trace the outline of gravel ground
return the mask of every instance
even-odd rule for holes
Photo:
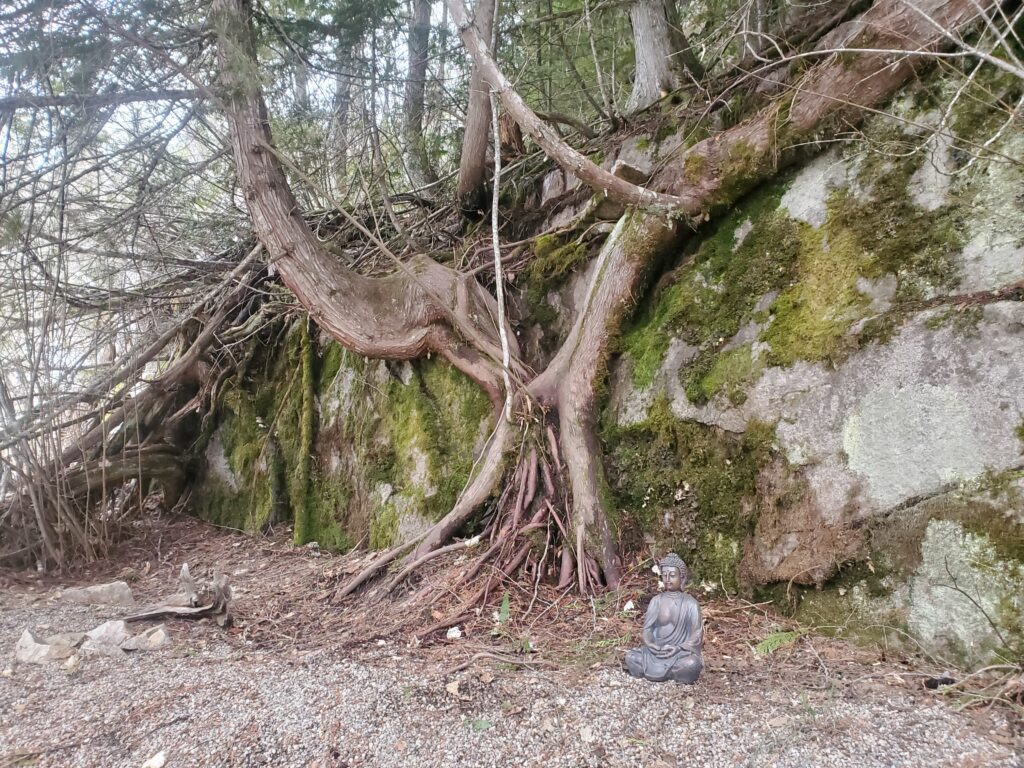
[[[614,659],[556,669],[514,669],[482,659],[452,676],[443,672],[466,660],[469,637],[442,647],[410,649],[393,640],[342,651],[263,650],[209,623],[170,622],[171,646],[118,659],[90,656],[71,674],[59,665],[19,665],[12,660],[15,641],[26,626],[45,633],[89,629],[124,609],[79,606],[55,600],[52,585],[7,584],[0,599],[0,766],[137,767],[163,750],[168,768],[183,766],[639,766],[908,766],[1022,766],[1020,734],[998,712],[976,715],[963,714],[880,665],[844,666],[844,684],[809,678],[779,654],[759,669],[708,649],[709,672],[696,687],[635,681],[614,667]],[[239,600],[239,621],[244,624],[245,602]],[[247,599],[259,600],[254,581]]]

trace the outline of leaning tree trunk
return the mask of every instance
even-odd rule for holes
[[[225,112],[230,128],[235,163],[254,229],[286,286],[306,306],[312,319],[347,348],[366,357],[400,360],[415,359],[432,352],[442,356],[483,387],[495,403],[503,400],[499,368],[493,361],[502,359],[497,330],[491,319],[496,316],[495,299],[472,278],[423,256],[397,266],[395,273],[382,277],[369,277],[354,271],[329,254],[303,219],[272,140],[266,106],[260,89],[250,7],[247,0],[214,0],[212,20],[219,37],[218,53]]]
[[[457,197],[461,210],[468,214],[478,214],[486,208],[487,191],[486,178],[486,158],[491,120],[489,87],[478,64],[474,63],[469,84],[469,96],[457,186]],[[477,0],[473,23],[489,50],[495,22],[497,0]]]
[[[633,31],[635,64],[633,89],[626,106],[627,112],[631,113],[648,107],[683,84],[686,69],[692,78],[699,79],[704,75],[703,68],[679,27],[674,0],[635,0],[630,7],[630,19]]]
[[[404,128],[406,144],[406,158],[407,172],[413,187],[421,190],[437,181],[437,176],[430,162],[424,132],[424,105],[429,46],[431,0],[414,0],[408,33],[408,73],[406,83],[404,110]]]

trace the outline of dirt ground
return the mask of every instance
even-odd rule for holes
[[[619,594],[588,600],[535,585],[513,586],[458,623],[458,637],[448,637],[444,610],[395,601],[373,605],[333,597],[344,579],[365,564],[365,555],[331,556],[310,547],[295,550],[284,537],[254,538],[183,519],[147,522],[105,561],[64,577],[0,571],[0,768],[15,766],[259,766],[808,766],[1024,766],[1022,724],[1004,708],[980,706],[960,689],[927,689],[924,682],[937,676],[963,677],[917,658],[865,649],[842,640],[805,633],[767,654],[754,650],[765,638],[794,627],[763,605],[701,595],[706,625],[706,672],[693,687],[635,681],[621,671],[621,658],[638,636],[642,613],[655,583],[647,570],[632,573]],[[166,621],[172,643],[158,651],[83,658],[77,667],[14,662],[14,645],[25,628],[44,634],[87,630],[130,608],[76,605],[59,598],[60,588],[125,579],[142,605],[174,591],[177,572],[185,561],[200,581],[218,568],[229,575],[235,593],[234,626],[224,629],[209,621]]]

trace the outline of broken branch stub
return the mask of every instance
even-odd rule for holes
[[[195,583],[185,565],[179,577],[179,587],[182,591],[170,596],[162,603],[148,607],[137,613],[125,617],[124,622],[142,621],[170,617],[198,619],[211,618],[221,627],[231,626],[233,619],[231,607],[233,594],[226,575],[215,570],[212,582],[200,592],[196,591]]]

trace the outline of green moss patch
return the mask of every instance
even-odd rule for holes
[[[557,319],[555,311],[547,302],[547,294],[561,287],[576,268],[586,261],[589,252],[586,245],[574,239],[567,240],[555,235],[542,235],[534,240],[532,245],[533,257],[522,274],[529,316],[525,319],[528,324],[536,324],[546,327],[552,326]]]
[[[796,281],[780,293],[770,309],[774,319],[760,338],[770,345],[769,360],[772,364],[788,366],[800,359],[837,361],[847,345],[842,341],[852,322],[865,314],[869,300],[856,290],[857,279],[866,269],[871,258],[860,249],[851,232],[840,230],[819,230],[802,224]]]
[[[960,334],[967,336],[978,336],[978,325],[984,317],[984,311],[982,307],[976,306],[958,308],[956,307],[947,308],[938,312],[924,322],[924,326],[931,330],[937,330],[943,328],[950,328]]]
[[[301,332],[291,332],[278,349],[257,353],[248,374],[228,385],[221,396],[219,420],[214,444],[207,450],[215,452],[217,441],[223,449],[223,463],[220,469],[207,471],[194,498],[196,512],[202,517],[216,523],[243,530],[257,530],[269,522],[284,522],[296,511],[293,500],[302,498],[295,484],[301,470],[300,432],[305,398],[303,392],[303,341]],[[226,473],[232,478],[231,484],[223,478]]]
[[[706,364],[705,371],[710,371],[712,366],[699,358],[710,357],[750,319],[757,302],[766,292],[786,286],[792,280],[800,245],[798,224],[778,211],[779,202],[788,182],[781,180],[742,203],[710,230],[702,240],[698,250],[662,283],[648,306],[624,332],[621,349],[629,354],[632,362],[634,383],[641,387],[650,385],[660,367],[672,338],[679,338],[702,349],[696,365]],[[737,229],[748,220],[753,228],[737,246]]]
[[[302,320],[288,334],[259,348],[246,375],[225,390],[211,452],[223,454],[216,471],[208,471],[195,501],[197,514],[214,522],[243,530],[258,530],[269,522],[293,522],[296,544],[317,541],[323,548],[342,551],[368,536],[372,544],[383,546],[393,542],[403,513],[435,519],[449,510],[471,474],[474,452],[490,413],[490,404],[484,392],[444,361],[428,360],[409,367],[406,384],[396,375],[381,376],[382,369],[330,342],[320,351]],[[376,490],[384,482],[393,488],[393,498],[384,504]],[[318,411],[325,411],[326,424],[319,423]]]
[[[653,543],[660,551],[677,550],[690,566],[697,581],[706,580],[735,591],[744,541],[754,529],[758,470],[770,457],[775,431],[768,425],[753,423],[744,435],[734,435],[718,429],[676,419],[665,399],[660,397],[651,407],[647,421],[626,427],[605,426],[601,437],[605,448],[611,501],[620,512],[623,534],[634,549]]]
[[[395,544],[402,518],[409,515],[426,520],[436,520],[449,511],[469,479],[482,432],[489,424],[491,408],[485,394],[462,374],[442,360],[426,360],[407,367],[401,377],[392,372],[383,388],[367,385],[364,373],[356,376],[356,386],[365,387],[359,399],[374,403],[365,410],[366,420],[353,413],[342,416],[345,436],[330,438],[358,455],[345,470],[357,475],[358,482],[372,498],[361,502],[370,509],[354,510],[354,525],[369,535],[370,546],[378,548]],[[382,483],[393,489],[387,502],[376,501],[376,490]]]
[[[955,82],[951,85],[961,91],[953,110],[952,129],[956,136],[972,143],[987,141],[1004,123],[1021,96],[1024,85],[1019,77],[994,67],[982,67],[975,75],[970,83]],[[941,81],[934,86],[933,91],[950,90],[950,84]],[[975,146],[967,145],[968,151],[977,151]],[[948,98],[948,93],[940,93],[939,98]]]
[[[910,179],[922,159],[917,158],[904,162],[877,178],[873,187],[872,200],[860,201],[844,191],[838,191],[830,202],[830,218],[827,226],[831,231],[845,230],[870,260],[866,276],[879,277],[889,273],[896,274],[899,280],[896,302],[916,300],[928,289],[949,289],[955,287],[960,277],[954,256],[964,245],[964,227],[962,209],[953,202],[930,212],[915,205],[909,194]]]
[[[534,256],[524,272],[529,285],[545,286],[550,290],[561,285],[574,268],[585,260],[587,253],[586,245],[574,239],[565,240],[555,235],[543,235],[534,239],[533,246]]]
[[[721,353],[716,356],[703,356],[687,369],[685,388],[688,399],[697,404],[705,403],[721,392],[733,405],[738,406],[745,402],[747,387],[757,379],[766,364],[761,358],[755,359],[751,345],[747,344]]]

